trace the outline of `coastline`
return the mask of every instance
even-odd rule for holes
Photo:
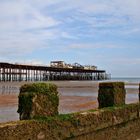
[[[53,83],[57,85],[58,87],[60,101],[59,106],[59,113],[62,114],[87,110],[98,108],[97,95],[98,97],[98,89],[99,81],[52,81],[48,83]],[[26,83],[27,82],[3,82],[1,83],[0,84],[0,88],[1,88],[0,92],[3,91],[3,93],[0,93],[0,122],[4,122],[9,121],[18,120],[17,108],[18,104],[18,99],[19,87],[22,85]],[[126,103],[138,102],[138,83],[126,83],[125,85],[127,94],[126,97]],[[9,87],[10,93],[8,90]]]

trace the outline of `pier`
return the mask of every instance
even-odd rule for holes
[[[102,80],[109,79],[110,77],[110,75],[106,74],[106,71],[104,70],[90,69],[86,69],[79,67],[76,65],[73,67],[62,67],[46,66],[28,65],[20,64],[16,64],[6,63],[0,62],[0,81],[5,81],[3,82],[10,81],[43,81],[62,80]]]

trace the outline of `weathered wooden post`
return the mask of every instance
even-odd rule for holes
[[[43,116],[50,116],[57,115],[58,113],[58,109],[59,99],[57,90],[57,86],[53,84],[41,83],[34,83],[32,84],[26,84],[21,87],[20,90],[18,105],[18,111],[20,118],[20,120],[26,120],[31,119],[35,117]]]
[[[139,103],[140,101],[140,82],[139,84]]]
[[[125,94],[126,96],[125,86],[123,82],[104,82],[99,84],[98,98],[99,108],[107,107],[112,106],[124,105],[125,103]]]

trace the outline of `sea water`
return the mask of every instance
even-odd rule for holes
[[[113,77],[112,79],[111,77],[111,81],[120,81],[128,83],[140,83],[140,77],[136,78],[137,77],[120,77],[122,78],[117,77]]]

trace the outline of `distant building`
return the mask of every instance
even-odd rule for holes
[[[84,69],[91,70],[97,70],[97,66],[86,65],[85,64]]]
[[[97,70],[97,67],[95,66],[88,65],[84,65],[84,66],[78,63],[70,64],[68,64],[63,61],[51,61],[50,64],[51,67],[60,68],[72,68],[70,69],[75,68],[79,69],[92,70]]]
[[[65,66],[65,62],[63,61],[51,61],[50,64],[51,67],[62,68],[66,67]]]
[[[63,61],[51,61],[50,64],[51,67],[62,68],[72,68],[74,67],[70,64],[67,64]]]

